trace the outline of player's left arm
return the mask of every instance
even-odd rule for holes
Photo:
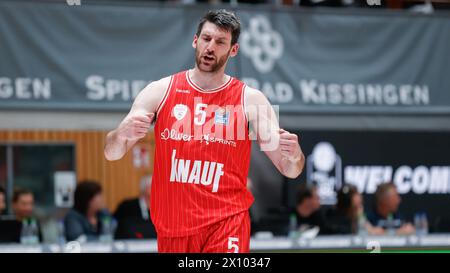
[[[285,176],[293,179],[298,177],[301,173],[304,167],[305,159],[299,143],[298,136],[280,128],[276,114],[272,106],[265,96],[261,91],[246,86],[245,95],[245,107],[250,124],[250,127],[258,142],[262,151],[266,154],[280,172]]]

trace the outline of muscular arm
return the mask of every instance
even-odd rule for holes
[[[245,94],[245,105],[251,127],[261,148],[276,167],[284,176],[294,179],[300,175],[304,167],[305,159],[298,142],[298,136],[290,133],[283,129],[280,129],[276,114],[269,102],[262,92],[247,86]]]
[[[134,145],[137,141],[145,136],[154,117],[156,109],[161,101],[170,82],[170,77],[167,77],[149,84],[141,91],[135,99],[130,111],[127,115],[121,122],[116,129],[109,132],[106,137],[106,143],[104,149],[104,154],[107,160],[113,161],[121,159]]]

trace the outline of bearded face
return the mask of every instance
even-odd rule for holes
[[[230,53],[231,49],[229,50],[224,54],[220,56],[216,56],[214,52],[206,51],[201,53],[198,47],[196,50],[196,63],[199,70],[205,72],[216,72],[220,70],[226,63]]]
[[[224,68],[229,57],[237,54],[238,44],[231,45],[231,32],[221,29],[214,24],[207,21],[203,26],[202,30],[198,37],[195,38],[193,45],[195,49],[195,58],[197,67],[200,71],[207,72],[216,72]]]

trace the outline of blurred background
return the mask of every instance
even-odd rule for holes
[[[200,17],[209,9],[224,8],[234,11],[242,21],[239,55],[229,61],[227,73],[262,91],[278,109],[281,127],[298,135],[307,161],[302,175],[294,180],[283,178],[254,142],[248,185],[256,199],[251,209],[253,251],[335,249],[366,249],[370,240],[395,248],[429,248],[450,249],[450,154],[450,0],[368,0],[154,1],[146,0],[0,0],[0,252],[28,251],[23,246],[32,247],[37,251],[58,251],[47,246],[62,246],[71,241],[108,244],[120,242],[119,247],[90,249],[93,251],[155,251],[155,233],[146,204],[153,171],[154,133],[149,133],[120,161],[108,163],[102,154],[106,132],[115,128],[127,113],[136,94],[150,82],[194,66],[194,51],[191,44]]]

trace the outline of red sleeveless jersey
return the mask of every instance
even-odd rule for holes
[[[162,237],[175,237],[193,235],[213,224],[248,209],[255,199],[247,188],[247,177],[250,163],[251,143],[248,133],[248,123],[244,108],[244,83],[232,77],[221,87],[207,91],[203,90],[190,80],[188,70],[172,75],[169,86],[157,110],[155,128],[155,159],[151,190],[151,217],[158,235]]]

